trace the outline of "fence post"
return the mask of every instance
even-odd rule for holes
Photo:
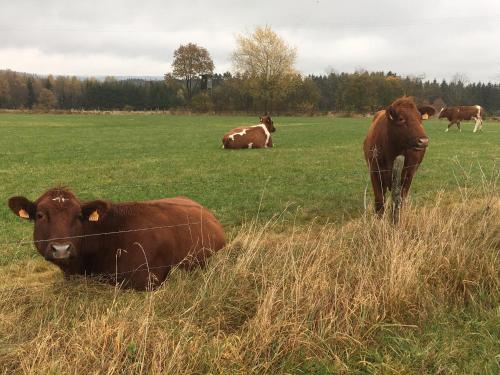
[[[393,165],[392,174],[392,183],[391,187],[392,195],[392,218],[393,224],[398,224],[400,216],[401,200],[401,177],[405,159],[404,155],[398,155],[395,160]]]

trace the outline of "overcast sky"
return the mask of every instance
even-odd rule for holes
[[[305,74],[322,74],[329,71],[350,72],[359,69],[393,71],[403,74],[423,75],[427,78],[449,79],[457,73],[465,74],[471,81],[500,81],[500,0],[304,0],[195,0],[84,0],[79,1],[53,0],[0,0],[0,68],[41,74],[88,75],[162,75],[171,69],[173,51],[181,44],[192,42],[208,48],[218,72],[231,70],[230,54],[235,49],[235,36],[239,33],[251,32],[256,26],[269,25],[298,51],[297,69]]]

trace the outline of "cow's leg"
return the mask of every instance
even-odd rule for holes
[[[482,118],[479,118],[480,124],[479,123],[479,128],[478,130],[482,132],[483,122]]]
[[[461,125],[459,120],[457,123],[456,123],[459,130],[459,132],[463,131],[461,129]]]
[[[448,125],[446,130],[444,131],[447,132],[448,132],[450,128],[453,124],[453,122],[450,122]]]
[[[404,174],[403,175],[402,181],[401,196],[403,203],[407,196],[410,188],[413,177],[416,171],[416,170],[415,166],[411,168],[406,170]]]
[[[371,172],[370,175],[373,190],[375,199],[375,212],[380,216],[382,216],[384,212],[384,196],[387,189],[383,183],[382,175],[378,172]]]
[[[475,121],[475,126],[473,130],[473,133],[476,133],[478,128],[479,122],[478,118],[474,117],[473,118]]]
[[[273,145],[272,138],[269,138],[269,140],[267,144],[267,147],[271,147],[272,149]]]

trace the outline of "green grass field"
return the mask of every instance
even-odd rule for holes
[[[47,188],[60,184],[71,187],[82,199],[102,198],[116,201],[153,199],[168,196],[185,195],[212,209],[228,229],[257,216],[266,219],[286,209],[293,216],[300,207],[297,220],[304,223],[318,217],[321,221],[339,221],[358,216],[364,211],[364,194],[368,181],[361,147],[370,119],[336,119],[325,117],[301,118],[275,118],[277,131],[273,136],[276,147],[272,149],[231,151],[221,149],[221,138],[224,132],[238,125],[255,123],[255,117],[175,116],[138,115],[134,116],[19,115],[2,114],[0,118],[0,148],[1,152],[0,175],[0,223],[2,230],[0,241],[10,241],[29,235],[28,226],[20,223],[8,210],[4,203],[11,195],[23,195],[35,199]],[[472,134],[472,124],[465,125],[462,134],[455,131],[444,133],[445,122],[430,121],[425,124],[431,145],[410,191],[417,202],[424,202],[443,189],[456,195],[459,186],[479,184],[481,180],[481,168],[487,176],[500,154],[500,123],[486,123],[484,134]],[[371,205],[372,196],[369,185],[368,198]]]
[[[408,257],[407,248],[391,251],[393,231],[363,217],[365,190],[368,184],[367,204],[372,205],[372,194],[362,153],[362,143],[371,118],[275,117],[274,149],[229,151],[221,149],[221,136],[228,130],[239,125],[255,123],[255,117],[128,115],[54,115],[0,114],[0,291],[0,343],[0,367],[8,364],[6,372],[36,373],[40,368],[60,374],[72,364],[87,365],[90,373],[100,367],[90,359],[106,354],[111,367],[126,364],[131,372],[140,373],[144,364],[152,373],[160,358],[182,358],[181,352],[142,342],[142,320],[135,320],[134,310],[141,311],[151,319],[150,333],[159,340],[179,340],[179,346],[200,356],[185,368],[170,362],[172,371],[225,373],[271,372],[300,373],[360,372],[372,373],[495,373],[499,362],[498,276],[491,276],[499,260],[494,257],[494,218],[488,217],[489,228],[476,228],[469,245],[466,231],[474,222],[476,213],[457,225],[457,234],[446,216],[436,219],[437,233],[445,234],[442,245],[436,246],[432,225],[421,230],[427,234],[421,245],[416,234],[422,219],[416,214],[404,238],[427,250],[418,259],[427,274],[401,286],[404,293],[396,296],[390,286],[387,299],[380,297],[382,309],[372,315],[369,298],[363,303],[363,279],[342,281],[361,289],[355,302],[346,286],[345,306],[366,306],[348,313],[371,323],[358,332],[356,322],[345,328],[342,316],[334,318],[340,335],[311,320],[331,305],[323,288],[332,294],[337,285],[328,276],[335,265],[328,265],[331,249],[338,249],[339,259],[362,275],[371,266],[373,293],[377,296],[378,284],[390,279],[395,273],[385,269],[391,255],[396,263]],[[30,240],[33,226],[15,217],[5,203],[12,194],[36,198],[47,188],[62,184],[72,188],[81,199],[142,200],[181,195],[188,196],[212,210],[225,226],[232,244],[228,253],[215,258],[209,269],[191,274],[176,273],[156,295],[153,309],[142,311],[146,303],[153,303],[143,294],[125,292],[117,297],[111,287],[67,282],[68,288],[59,287],[60,273],[37,256],[32,245],[15,245],[21,240]],[[472,123],[463,124],[463,131],[444,132],[447,123],[433,120],[424,123],[431,143],[411,188],[411,201],[417,206],[433,207],[437,195],[448,202],[483,195],[482,188],[497,186],[489,181],[498,170],[500,151],[500,123],[485,121],[484,133],[472,134]],[[365,220],[371,224],[366,239],[383,232],[386,238],[379,249],[388,253],[379,259],[350,255],[367,241],[355,237]],[[283,322],[279,332],[264,331],[269,292],[296,297],[296,306],[278,298],[273,322]],[[284,212],[271,239],[264,232],[243,241],[248,222],[262,223]],[[436,276],[424,263],[434,252],[432,245],[445,252],[434,260],[443,270]],[[333,223],[316,237],[308,241],[310,223]],[[464,278],[477,287],[468,297],[457,292]],[[490,258],[481,259],[473,247],[484,239]],[[71,342],[86,353],[79,359],[66,350],[66,342]],[[308,289],[319,291],[318,306],[308,296]],[[119,338],[105,339],[95,334],[109,330]],[[51,349],[44,355],[26,356],[26,351]],[[316,262],[298,281],[289,282],[310,264]],[[454,250],[447,247],[454,242],[461,249],[454,264]],[[77,320],[57,313],[59,307],[71,312]],[[297,229],[299,234],[297,243],[285,234]],[[270,259],[285,270],[281,273],[264,261]],[[13,284],[27,287],[18,293],[8,291]],[[182,295],[182,303],[169,304],[168,299]],[[244,351],[249,348],[263,348],[260,354]],[[299,268],[287,274],[287,262]],[[453,213],[459,221],[467,210]],[[336,227],[350,235],[345,241]],[[424,323],[407,328],[406,321]],[[285,350],[292,340],[296,346],[292,351]],[[217,267],[227,271],[224,275],[213,271]],[[246,306],[256,314],[247,318]],[[275,253],[288,249],[283,259]],[[108,354],[109,341],[116,344]],[[29,290],[30,283],[41,289]],[[422,292],[412,294],[422,284]],[[309,278],[311,272],[320,276]]]

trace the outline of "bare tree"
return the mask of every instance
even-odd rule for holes
[[[193,82],[195,78],[202,74],[209,74],[213,73],[214,65],[211,57],[208,51],[204,48],[192,43],[189,43],[185,45],[181,45],[178,49],[174,51],[174,60],[172,64],[173,69],[172,74],[173,77],[185,80],[187,94],[189,101],[192,97],[193,87]]]
[[[462,73],[458,72],[454,74],[451,80],[451,83],[457,84],[461,84],[465,86],[465,85],[469,84],[470,81],[467,75],[464,73]]]
[[[277,34],[268,26],[263,27],[257,27],[253,33],[246,35],[241,35],[237,36],[237,48],[232,57],[234,68],[237,74],[241,74],[246,78],[250,79],[251,86],[255,95],[264,101],[264,109],[267,113],[269,107],[278,96],[286,91],[290,76],[296,74],[294,67],[297,53],[295,48],[290,46]]]

